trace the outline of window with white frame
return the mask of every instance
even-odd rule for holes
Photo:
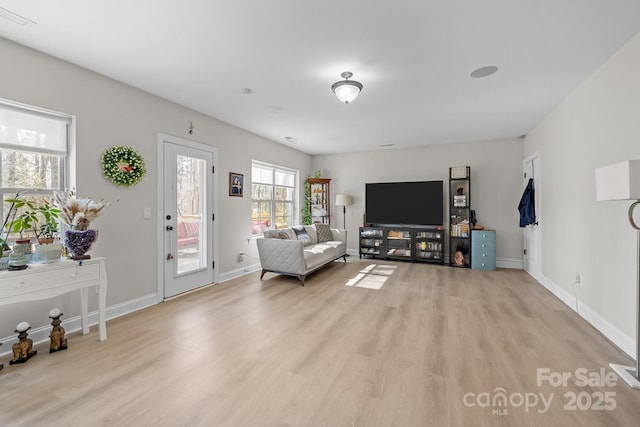
[[[14,198],[17,194],[32,201],[37,205],[46,197],[51,197],[54,191],[64,190],[68,185],[69,157],[71,128],[73,121],[71,116],[0,99],[0,191],[3,203],[0,203],[0,219],[5,225],[11,218],[6,218],[10,205],[4,200]],[[0,237],[7,237],[6,228]]]
[[[252,235],[260,235],[267,229],[276,229],[288,227],[294,225],[297,220],[298,192],[298,171],[253,160],[252,165]]]

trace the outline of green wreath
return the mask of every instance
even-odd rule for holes
[[[132,186],[138,183],[144,176],[146,172],[144,160],[141,155],[130,147],[122,146],[116,146],[105,151],[102,157],[102,166],[104,175],[115,184],[121,186]]]

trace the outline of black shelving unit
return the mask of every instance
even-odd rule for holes
[[[444,266],[444,230],[442,226],[428,229],[419,229],[414,231],[413,242],[413,260],[421,262],[429,262],[438,263]]]
[[[444,265],[444,230],[442,226],[419,226],[377,227],[360,227],[359,240],[359,252],[360,258],[365,257],[393,260],[433,263]]]
[[[449,210],[450,214],[449,239],[449,265],[454,267],[471,268],[471,253],[472,249],[471,242],[472,230],[471,217],[471,177],[470,166],[449,167]]]

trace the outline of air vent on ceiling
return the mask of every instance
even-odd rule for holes
[[[36,22],[13,12],[7,9],[0,7],[0,17],[15,24],[19,25],[23,27],[29,27],[36,24]]]

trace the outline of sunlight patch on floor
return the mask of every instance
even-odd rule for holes
[[[377,290],[381,289],[384,284],[390,276],[394,273],[396,266],[384,265],[370,264],[359,272],[355,277],[350,279],[344,286],[350,286],[369,289]]]

